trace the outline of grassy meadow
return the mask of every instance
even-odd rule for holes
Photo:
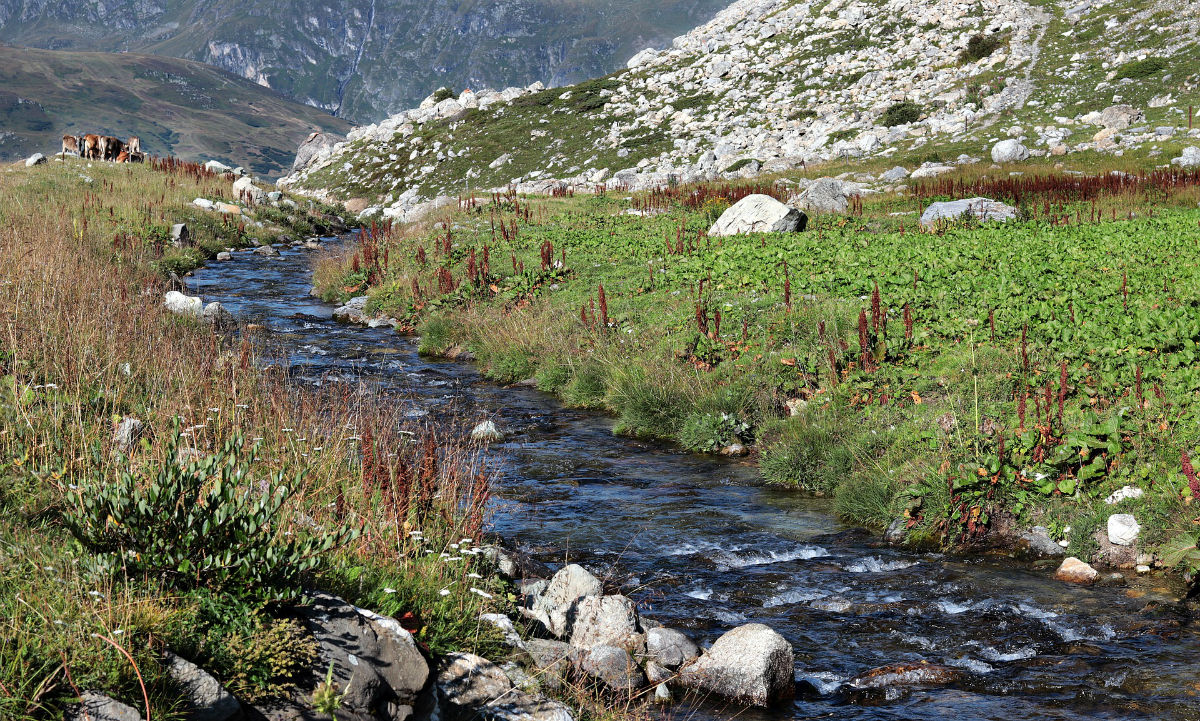
[[[490,480],[477,472],[477,450],[424,427],[407,426],[358,388],[328,386],[315,393],[288,383],[284,372],[259,370],[263,344],[167,313],[161,304],[170,271],[184,272],[223,249],[309,234],[330,210],[301,201],[301,210],[248,208],[240,218],[208,213],[189,205],[194,197],[231,201],[231,180],[188,167],[56,163],[0,170],[0,717],[11,720],[57,718],[83,689],[100,690],[159,721],[181,717],[179,694],[161,665],[167,648],[196,661],[247,702],[284,694],[311,668],[316,650],[286,613],[313,586],[341,594],[353,603],[401,618],[432,651],[488,648],[492,640],[477,627],[479,612],[506,604],[499,582],[486,574],[477,550]],[[189,222],[196,247],[170,248],[169,229],[176,222]],[[142,421],[142,431],[123,447],[113,432],[130,417]]]
[[[833,497],[840,516],[879,529],[902,517],[912,540],[957,548],[982,543],[1001,518],[1045,526],[1084,559],[1098,550],[1094,535],[1111,512],[1133,511],[1142,525],[1142,549],[1157,550],[1165,564],[1195,565],[1196,480],[1184,458],[1196,448],[1200,295],[1195,259],[1200,246],[1197,176],[1143,171],[1132,157],[1102,169],[1075,157],[1082,176],[1044,161],[994,170],[978,165],[898,191],[866,195],[843,214],[814,216],[803,233],[710,238],[705,231],[731,202],[753,191],[786,199],[790,190],[769,181],[545,198],[462,198],[458,208],[411,227],[375,228],[352,255],[327,259],[317,267],[318,284],[329,299],[369,292],[369,305],[419,331],[424,353],[475,356],[489,376],[503,383],[529,379],[573,405],[615,413],[619,433],[665,439],[703,453],[748,449],[768,482]],[[921,230],[915,218],[930,202],[982,194],[1018,206],[1020,218],[1006,225],[952,222]],[[1146,495],[1111,507],[1102,500],[1124,485],[1140,488]]]

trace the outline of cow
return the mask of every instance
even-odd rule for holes
[[[93,134],[87,134],[83,136],[83,143],[81,149],[82,157],[86,159],[98,159],[102,157],[101,146],[101,136]]]
[[[115,162],[120,163],[126,163],[130,162],[130,153],[126,150],[122,150],[118,156],[116,157]]]
[[[126,146],[130,154],[132,155],[141,153],[140,138],[136,136],[130,136],[127,142]]]
[[[124,142],[117,138],[112,136],[106,136],[103,138],[104,144],[104,150],[102,156],[104,160],[114,161],[124,149]]]
[[[79,136],[65,135],[62,138],[62,153],[64,156],[68,154],[81,155],[81,144]]]

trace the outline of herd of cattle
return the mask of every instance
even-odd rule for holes
[[[62,139],[62,154],[74,154],[86,159],[120,162],[144,162],[144,157],[140,145],[140,139],[134,136],[125,141],[112,136],[104,136],[93,134],[77,135],[64,135]]]

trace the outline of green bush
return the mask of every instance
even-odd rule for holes
[[[527,379],[534,375],[537,369],[536,361],[526,349],[518,347],[503,348],[491,354],[486,358],[487,364],[487,376],[502,383],[513,383]]]
[[[448,350],[455,342],[456,333],[459,326],[448,319],[440,316],[432,316],[419,327],[419,335],[418,354],[423,355],[436,355],[441,354]]]
[[[1002,37],[995,35],[988,35],[976,34],[968,40],[967,48],[960,55],[961,62],[975,62],[988,57],[994,53],[1000,46],[1003,42]]]
[[[160,578],[176,589],[206,588],[244,594],[265,602],[291,600],[300,594],[302,580],[319,565],[322,554],[350,539],[353,534],[346,528],[331,529],[320,536],[279,540],[275,522],[290,493],[282,473],[255,479],[256,448],[244,453],[242,437],[235,435],[214,455],[181,462],[181,435],[177,429],[166,446],[168,462],[144,474],[124,471],[116,478],[94,477],[80,485],[77,508],[66,514],[67,527],[86,548],[97,554],[104,568]]]
[[[1117,77],[1120,79],[1143,79],[1156,74],[1167,68],[1167,60],[1159,57],[1150,57],[1143,60],[1130,62],[1120,66],[1117,70]]]
[[[682,445],[691,450],[707,453],[716,452],[734,443],[746,440],[750,429],[749,424],[727,413],[692,413],[686,418],[679,431],[679,440]]]
[[[447,87],[440,87],[434,92],[432,97],[435,103],[438,103],[448,99],[457,98],[457,94],[451,89]]]
[[[893,104],[883,113],[878,122],[879,126],[890,127],[913,123],[920,119],[923,109],[921,105],[917,103],[909,101]]]

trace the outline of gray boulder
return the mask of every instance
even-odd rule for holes
[[[601,582],[580,565],[572,564],[559,570],[552,578],[542,594],[533,598],[529,609],[523,611],[530,617],[541,622],[550,633],[559,638],[568,637],[572,630],[578,604],[584,598],[603,595],[603,588]]]
[[[817,180],[799,195],[791,199],[790,204],[805,211],[828,213],[844,213],[848,206],[848,196],[844,183],[838,179],[825,177]]]
[[[142,421],[134,417],[124,417],[117,426],[111,439],[115,449],[121,453],[127,454],[133,447],[136,442],[142,435],[144,428]]]
[[[65,715],[66,721],[143,721],[145,716],[133,708],[96,691],[84,691],[80,697],[80,704],[74,709]]]
[[[685,687],[719,696],[748,705],[764,707],[793,697],[795,692],[794,671],[794,654],[791,645],[779,634],[763,624],[748,624],[729,631],[720,637],[707,652],[681,670],[680,683]]]
[[[318,645],[318,660],[312,672],[312,686],[322,681],[332,664],[333,681],[344,691],[343,708],[350,714],[370,715],[390,713],[390,717],[404,718],[411,714],[430,675],[429,667],[411,635],[394,620],[355,607],[336,597],[322,593],[314,593],[311,604],[302,608],[301,612]]]
[[[647,654],[663,667],[674,669],[689,663],[697,658],[700,654],[699,647],[681,631],[664,627],[650,628],[646,634]]]
[[[1057,542],[1050,538],[1048,529],[1042,526],[1036,526],[1021,534],[1017,540],[1017,549],[1025,555],[1037,558],[1054,558],[1066,556],[1066,550]]]
[[[366,295],[353,298],[343,305],[333,311],[332,316],[334,320],[341,322],[359,324],[365,324],[369,319],[365,312],[365,307],[369,299]]]
[[[202,320],[213,327],[216,331],[226,331],[236,329],[237,323],[233,315],[218,302],[215,301],[205,306],[202,312]]]
[[[532,638],[524,641],[524,646],[544,686],[553,689],[559,688],[569,674],[571,667],[571,659],[575,651],[569,644],[563,642],[544,639]]]
[[[483,658],[467,653],[450,653],[445,656],[436,679],[437,692],[451,721],[482,719],[489,721],[572,721],[573,717],[569,709],[559,703],[540,696],[532,695],[518,689],[500,667]]]
[[[178,291],[173,290],[167,292],[164,296],[164,305],[169,312],[179,315],[195,318],[199,318],[203,312],[204,306],[203,301],[198,297],[192,296],[188,296]]]
[[[187,225],[182,223],[172,225],[171,232],[171,242],[174,247],[189,247],[193,244],[190,232]]]
[[[1179,166],[1186,169],[1196,168],[1200,167],[1200,147],[1190,146],[1183,150],[1181,156],[1172,159],[1170,164]]]
[[[517,550],[510,550],[494,544],[483,549],[484,556],[493,563],[496,569],[501,575],[510,580],[534,579],[547,578],[553,575],[548,567],[527,554]]]
[[[1099,122],[1105,129],[1124,130],[1135,124],[1145,122],[1145,116],[1142,111],[1129,105],[1114,105],[1102,110],[1099,115]]]
[[[891,169],[886,171],[879,176],[879,179],[886,182],[893,183],[901,181],[909,176],[909,171],[901,166],[896,166]]]
[[[263,245],[256,248],[253,252],[257,255],[268,257],[279,257],[280,253],[277,249],[269,245]]]
[[[230,167],[216,160],[210,160],[205,163],[204,167],[211,172],[219,174],[228,173],[232,171]]]
[[[612,690],[622,692],[632,692],[646,685],[645,676],[632,657],[625,649],[606,645],[599,645],[588,651],[579,658],[578,669],[584,675],[601,683]]]
[[[240,718],[242,710],[240,704],[234,696],[224,689],[216,679],[196,665],[172,653],[167,653],[167,670],[183,692],[189,708],[188,721],[228,721],[232,719]]]
[[[991,148],[991,156],[994,163],[1004,163],[1019,162],[1028,159],[1030,155],[1029,150],[1016,139],[1009,139],[998,142]]]
[[[801,211],[789,207],[769,196],[760,194],[753,194],[744,198],[725,211],[709,230],[708,236],[731,236],[743,234],[765,232],[794,232],[803,230],[808,219]]]
[[[589,649],[599,646],[612,646],[639,653],[645,649],[645,639],[640,632],[639,616],[633,601],[621,595],[583,597],[577,604],[570,643],[574,648]]]
[[[1016,218],[1017,210],[1011,206],[986,198],[977,197],[955,201],[935,202],[928,206],[919,219],[922,226],[932,226],[941,221],[955,222],[969,215],[982,222],[988,221],[1003,222]]]
[[[40,153],[36,153],[26,159],[25,164],[26,167],[33,167],[37,165],[44,164],[48,162],[45,156]]]
[[[195,206],[205,210],[213,210],[215,207],[215,203],[207,199],[198,197],[193,200],[192,203]]]
[[[256,205],[263,203],[265,201],[266,195],[263,190],[254,185],[252,178],[248,176],[243,176],[233,183],[232,187],[234,198],[240,201]]]
[[[293,165],[293,170],[299,170],[306,167],[323,154],[328,154],[339,140],[336,136],[326,133],[314,132],[299,146]]]

